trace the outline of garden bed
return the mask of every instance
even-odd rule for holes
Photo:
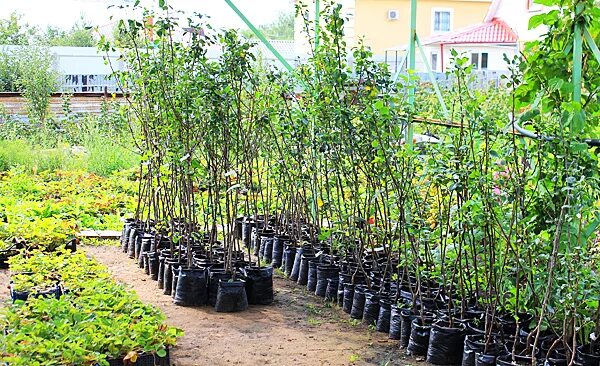
[[[128,361],[151,359],[159,365],[169,365],[169,347],[174,345],[176,338],[182,334],[180,330],[164,324],[164,315],[157,309],[140,301],[135,294],[112,281],[105,267],[81,254],[61,250],[48,254],[37,250],[10,258],[10,293],[14,303],[0,309],[0,324],[5,334],[0,345],[0,359],[12,366],[38,364],[51,365],[95,365],[116,365]]]

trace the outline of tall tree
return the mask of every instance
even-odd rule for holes
[[[0,45],[28,45],[31,37],[35,32],[35,28],[30,27],[28,24],[23,24],[21,20],[23,16],[13,11],[7,19],[0,19]]]

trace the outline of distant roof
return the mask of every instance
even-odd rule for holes
[[[497,18],[493,18],[491,21],[478,24],[471,26],[452,32],[436,35],[428,38],[422,42],[427,45],[434,44],[512,44],[517,43],[518,39],[517,35],[507,23]]]

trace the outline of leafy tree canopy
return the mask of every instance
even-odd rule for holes
[[[22,15],[14,12],[6,19],[0,19],[0,45],[30,45],[34,44],[46,46],[63,46],[86,47],[94,47],[96,43],[92,32],[85,19],[82,17],[68,30],[64,30],[56,27],[48,26],[44,31],[38,27],[32,26],[22,21]]]

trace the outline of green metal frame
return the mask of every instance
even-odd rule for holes
[[[230,7],[244,22],[252,31],[257,37],[267,48],[280,62],[288,71],[293,72],[294,69],[285,59],[272,45],[266,38],[259,29],[254,26],[249,20],[235,5],[231,0],[224,0]]]
[[[436,80],[428,60],[426,56],[423,48],[417,35],[415,35],[415,39],[420,52],[420,54],[425,65],[428,75],[433,86],[444,115],[447,118],[449,118],[449,112],[440,90],[439,86]]]

